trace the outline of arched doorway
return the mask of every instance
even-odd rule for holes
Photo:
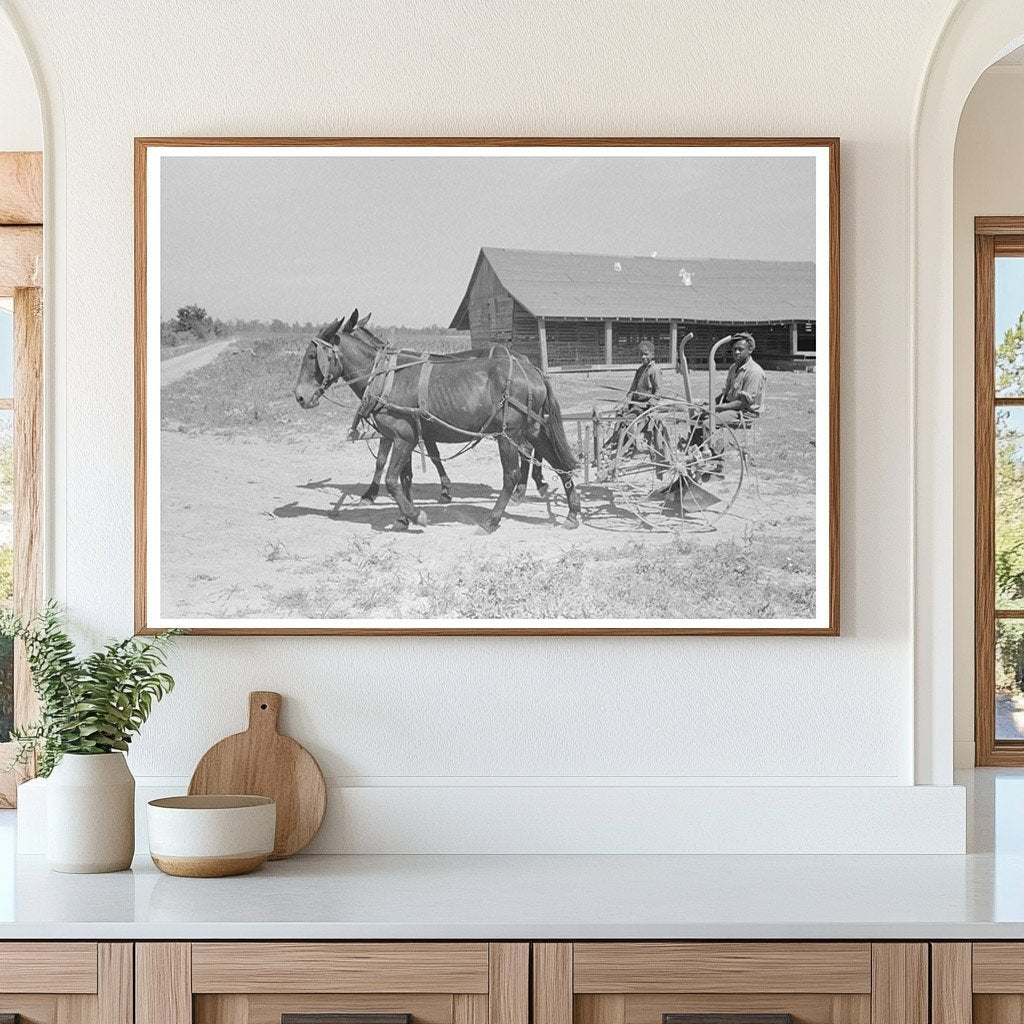
[[[923,80],[911,141],[912,212],[910,228],[913,260],[912,303],[914,358],[914,584],[916,735],[916,781],[921,784],[950,784],[953,770],[954,668],[968,628],[959,613],[964,587],[973,593],[973,576],[964,579],[962,524],[957,523],[954,409],[954,150],[962,110],[978,78],[995,61],[1024,42],[1024,10],[1018,0],[964,0],[952,12],[941,33]]]

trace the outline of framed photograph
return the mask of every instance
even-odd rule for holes
[[[136,140],[136,625],[140,633],[178,626],[200,633],[476,634],[838,634],[839,143],[837,139],[148,138]]]

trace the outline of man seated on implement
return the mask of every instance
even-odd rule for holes
[[[760,416],[766,381],[764,369],[751,358],[757,344],[751,334],[744,332],[733,335],[732,358],[723,389],[715,398],[713,424],[709,412],[702,408],[688,443],[701,448],[704,453],[704,468],[711,474],[721,472],[721,457],[728,444],[727,435],[719,428],[726,427],[736,429]]]
[[[617,448],[622,431],[628,431],[633,422],[652,405],[661,389],[661,372],[655,360],[655,350],[652,342],[644,340],[639,345],[640,364],[636,370],[628,390],[625,403],[621,410],[618,424],[606,443],[605,448]],[[635,437],[632,440],[635,447]]]
[[[732,346],[732,362],[729,367],[723,389],[715,400],[716,423],[735,428],[743,423],[744,419],[756,418],[760,415],[765,386],[765,371],[752,357],[757,344],[751,334],[744,332],[734,335]]]

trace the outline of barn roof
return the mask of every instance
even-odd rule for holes
[[[624,256],[523,250],[485,247],[481,250],[466,293],[452,321],[451,328],[467,330],[469,294],[482,262],[486,260],[505,289],[533,315],[556,318],[661,319],[751,324],[795,320],[811,321],[816,319],[814,262],[800,262]]]

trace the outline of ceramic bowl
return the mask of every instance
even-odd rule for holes
[[[161,798],[149,802],[147,812],[150,850],[153,863],[166,874],[189,877],[222,877],[247,873],[261,866],[273,852],[275,838],[276,804],[269,797],[240,795],[204,795]]]

